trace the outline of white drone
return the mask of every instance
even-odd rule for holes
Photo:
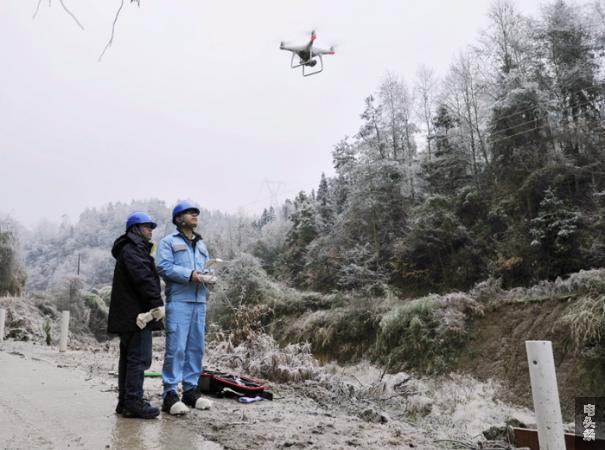
[[[323,60],[322,55],[334,55],[335,51],[333,46],[328,50],[313,47],[313,44],[316,38],[316,33],[312,30],[310,39],[308,43],[304,45],[294,46],[288,45],[283,42],[280,45],[280,49],[292,52],[291,67],[294,69],[302,66],[302,73],[304,77],[320,73],[323,71]],[[314,67],[317,63],[318,58],[320,63],[320,69],[311,72],[305,71],[305,68]],[[295,64],[295,57],[298,56],[299,60],[297,64]]]

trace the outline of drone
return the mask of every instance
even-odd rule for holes
[[[295,69],[302,66],[302,73],[305,77],[317,74],[323,71],[323,55],[334,55],[335,51],[333,46],[328,50],[313,47],[313,44],[317,37],[315,31],[312,31],[310,39],[308,43],[304,45],[294,46],[288,45],[283,42],[280,45],[280,49],[292,52],[291,68]],[[320,65],[318,70],[309,70],[309,68],[315,67],[319,59]],[[296,56],[300,59],[295,63]]]

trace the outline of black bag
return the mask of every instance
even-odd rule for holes
[[[266,386],[251,378],[216,371],[204,370],[200,376],[198,382],[198,388],[201,393],[212,395],[219,397],[254,397],[259,396],[268,400],[273,400],[273,395],[271,391],[267,390]]]

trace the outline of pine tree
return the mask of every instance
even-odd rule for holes
[[[322,173],[316,199],[318,215],[321,220],[321,227],[324,232],[329,229],[334,223],[334,210],[333,203],[327,180],[324,173]]]
[[[578,255],[578,247],[577,242],[579,219],[579,214],[558,198],[552,189],[548,187],[540,204],[540,210],[538,216],[531,220],[530,234],[533,238],[531,245],[537,252],[540,263],[543,268],[543,275],[547,277],[559,275],[573,269]]]
[[[318,215],[313,203],[302,190],[295,199],[294,204],[294,210],[290,216],[292,226],[286,237],[286,243],[287,249],[283,257],[284,265],[286,269],[286,276],[296,285],[301,287],[305,285],[305,277],[304,273],[305,259],[308,245],[318,236]]]
[[[437,116],[433,119],[434,135],[435,144],[433,158],[429,161],[425,161],[423,168],[424,176],[428,186],[428,190],[432,193],[447,195],[453,194],[469,181],[468,164],[462,148],[458,146],[451,132],[456,127],[457,122],[450,114],[445,106],[441,105],[438,109]]]

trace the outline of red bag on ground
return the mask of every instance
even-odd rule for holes
[[[267,386],[262,384],[258,381],[248,377],[216,371],[204,370],[200,376],[198,382],[198,388],[202,393],[212,395],[219,397],[254,397],[259,396],[268,400],[273,400],[273,396],[272,392],[268,390]]]

